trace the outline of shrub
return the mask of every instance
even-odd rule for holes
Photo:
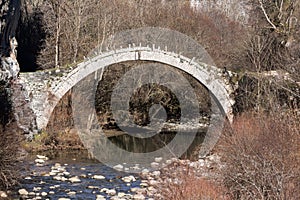
[[[19,175],[19,165],[20,151],[19,146],[20,148],[21,137],[19,132],[18,129],[14,123],[10,123],[4,127],[0,127],[0,161],[0,189],[7,189],[18,183]]]
[[[299,199],[300,183],[300,161],[299,157],[300,147],[300,126],[299,122],[300,118],[294,113],[274,113],[270,114],[258,113],[244,113],[237,117],[231,129],[226,129],[221,145],[222,158],[225,165],[221,172],[223,176],[223,183],[231,193],[233,199]]]
[[[162,171],[162,175],[161,175],[163,183],[159,185],[158,192],[162,195],[163,199],[182,200],[217,200],[228,199],[224,189],[214,180],[198,176],[193,169],[186,165],[177,163],[174,163],[169,167]]]

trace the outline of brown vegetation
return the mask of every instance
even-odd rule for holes
[[[20,148],[21,136],[16,125],[12,122],[10,123],[4,127],[0,126],[0,139],[1,137],[0,144],[0,189],[7,189],[18,183],[19,175],[19,171],[20,167],[19,166]]]
[[[232,128],[226,130],[219,149],[224,165],[220,172],[222,176],[224,185],[232,195],[233,199],[299,199],[300,181],[300,131],[299,116],[289,113],[274,113],[270,115],[262,113],[244,113],[236,118]]]
[[[103,44],[103,41],[113,34],[125,30],[148,26],[169,28],[183,33],[191,37],[200,43],[210,54],[219,66],[230,65],[230,61],[237,46],[241,41],[243,29],[241,25],[231,20],[223,14],[219,12],[197,12],[190,7],[189,1],[169,1],[164,3],[160,0],[148,1],[129,1],[117,0],[111,1],[105,0],[100,2],[95,0],[62,1],[48,0],[44,0],[39,3],[32,4],[28,3],[25,5],[28,17],[23,19],[25,24],[34,23],[33,18],[40,18],[38,23],[42,23],[39,29],[41,35],[35,37],[43,43],[33,43],[38,45],[36,57],[40,68],[51,68],[61,66],[65,66],[81,60],[94,48]],[[23,40],[24,35],[20,36],[20,40]],[[38,28],[33,24],[33,28]]]
[[[166,168],[162,170],[161,179],[162,177],[162,184],[156,187],[161,195],[162,195],[163,199],[182,200],[196,200],[200,199],[202,200],[206,199],[215,200],[224,200],[229,199],[224,188],[217,182],[213,178],[201,177],[201,174],[197,174],[194,169],[185,164],[179,162],[175,162]]]

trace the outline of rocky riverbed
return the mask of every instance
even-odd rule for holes
[[[86,155],[80,155],[64,154],[63,157],[49,158],[47,156],[39,155],[31,156],[27,162],[28,168],[23,174],[23,178],[19,187],[13,195],[15,199],[61,199],[114,199],[145,199],[146,197],[137,193],[135,188],[140,188],[141,180],[140,176],[137,174],[132,174],[116,170],[106,166],[92,159],[88,159]]]
[[[135,168],[140,170],[138,164],[134,166],[128,166],[124,163],[111,168],[89,158],[85,154],[81,155],[76,154],[62,153],[62,156],[56,156],[53,158],[42,155],[33,155],[29,156],[27,163],[29,169],[24,171],[22,180],[20,185],[13,194],[14,199],[58,199],[62,200],[73,199],[112,199],[116,200],[127,199],[163,199],[163,197],[159,192],[161,187],[170,182],[178,182],[176,175],[185,170],[189,169],[201,176],[212,176],[209,173],[210,169],[215,167],[219,160],[219,157],[214,155],[208,157],[194,162],[187,160],[180,160],[176,158],[168,160],[162,160],[162,158],[155,158],[151,164],[152,169],[143,169],[141,174],[125,172]],[[167,174],[168,178],[165,177]]]

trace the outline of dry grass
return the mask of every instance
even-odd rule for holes
[[[220,151],[222,154],[222,158],[225,165],[221,172],[223,176],[223,183],[231,193],[233,199],[300,199],[299,193],[300,189],[300,160],[299,156],[300,148],[300,123],[299,125],[300,117],[293,113],[274,113],[270,114],[258,113],[244,113],[236,118],[231,130],[227,129],[222,142]]]
[[[158,189],[159,193],[163,196],[163,199],[182,200],[220,200],[229,199],[225,191],[216,181],[202,177],[197,176],[193,169],[188,166],[181,164],[176,163],[162,171],[162,178],[163,184],[160,184]]]

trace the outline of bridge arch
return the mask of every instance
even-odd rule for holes
[[[50,87],[48,91],[49,95],[52,96],[52,102],[47,105],[46,108],[41,111],[43,113],[38,113],[37,123],[38,129],[44,129],[47,125],[52,112],[59,101],[68,91],[80,81],[89,75],[99,70],[103,72],[106,67],[113,64],[129,61],[153,61],[169,65],[179,69],[191,75],[208,89],[218,101],[220,107],[229,120],[232,121],[232,106],[234,102],[230,97],[232,90],[226,79],[223,75],[221,70],[216,67],[194,61],[194,58],[191,59],[173,52],[168,51],[153,47],[144,47],[140,46],[136,47],[129,46],[129,47],[111,51],[97,55],[79,64],[76,68],[71,71],[58,82],[57,82]]]

